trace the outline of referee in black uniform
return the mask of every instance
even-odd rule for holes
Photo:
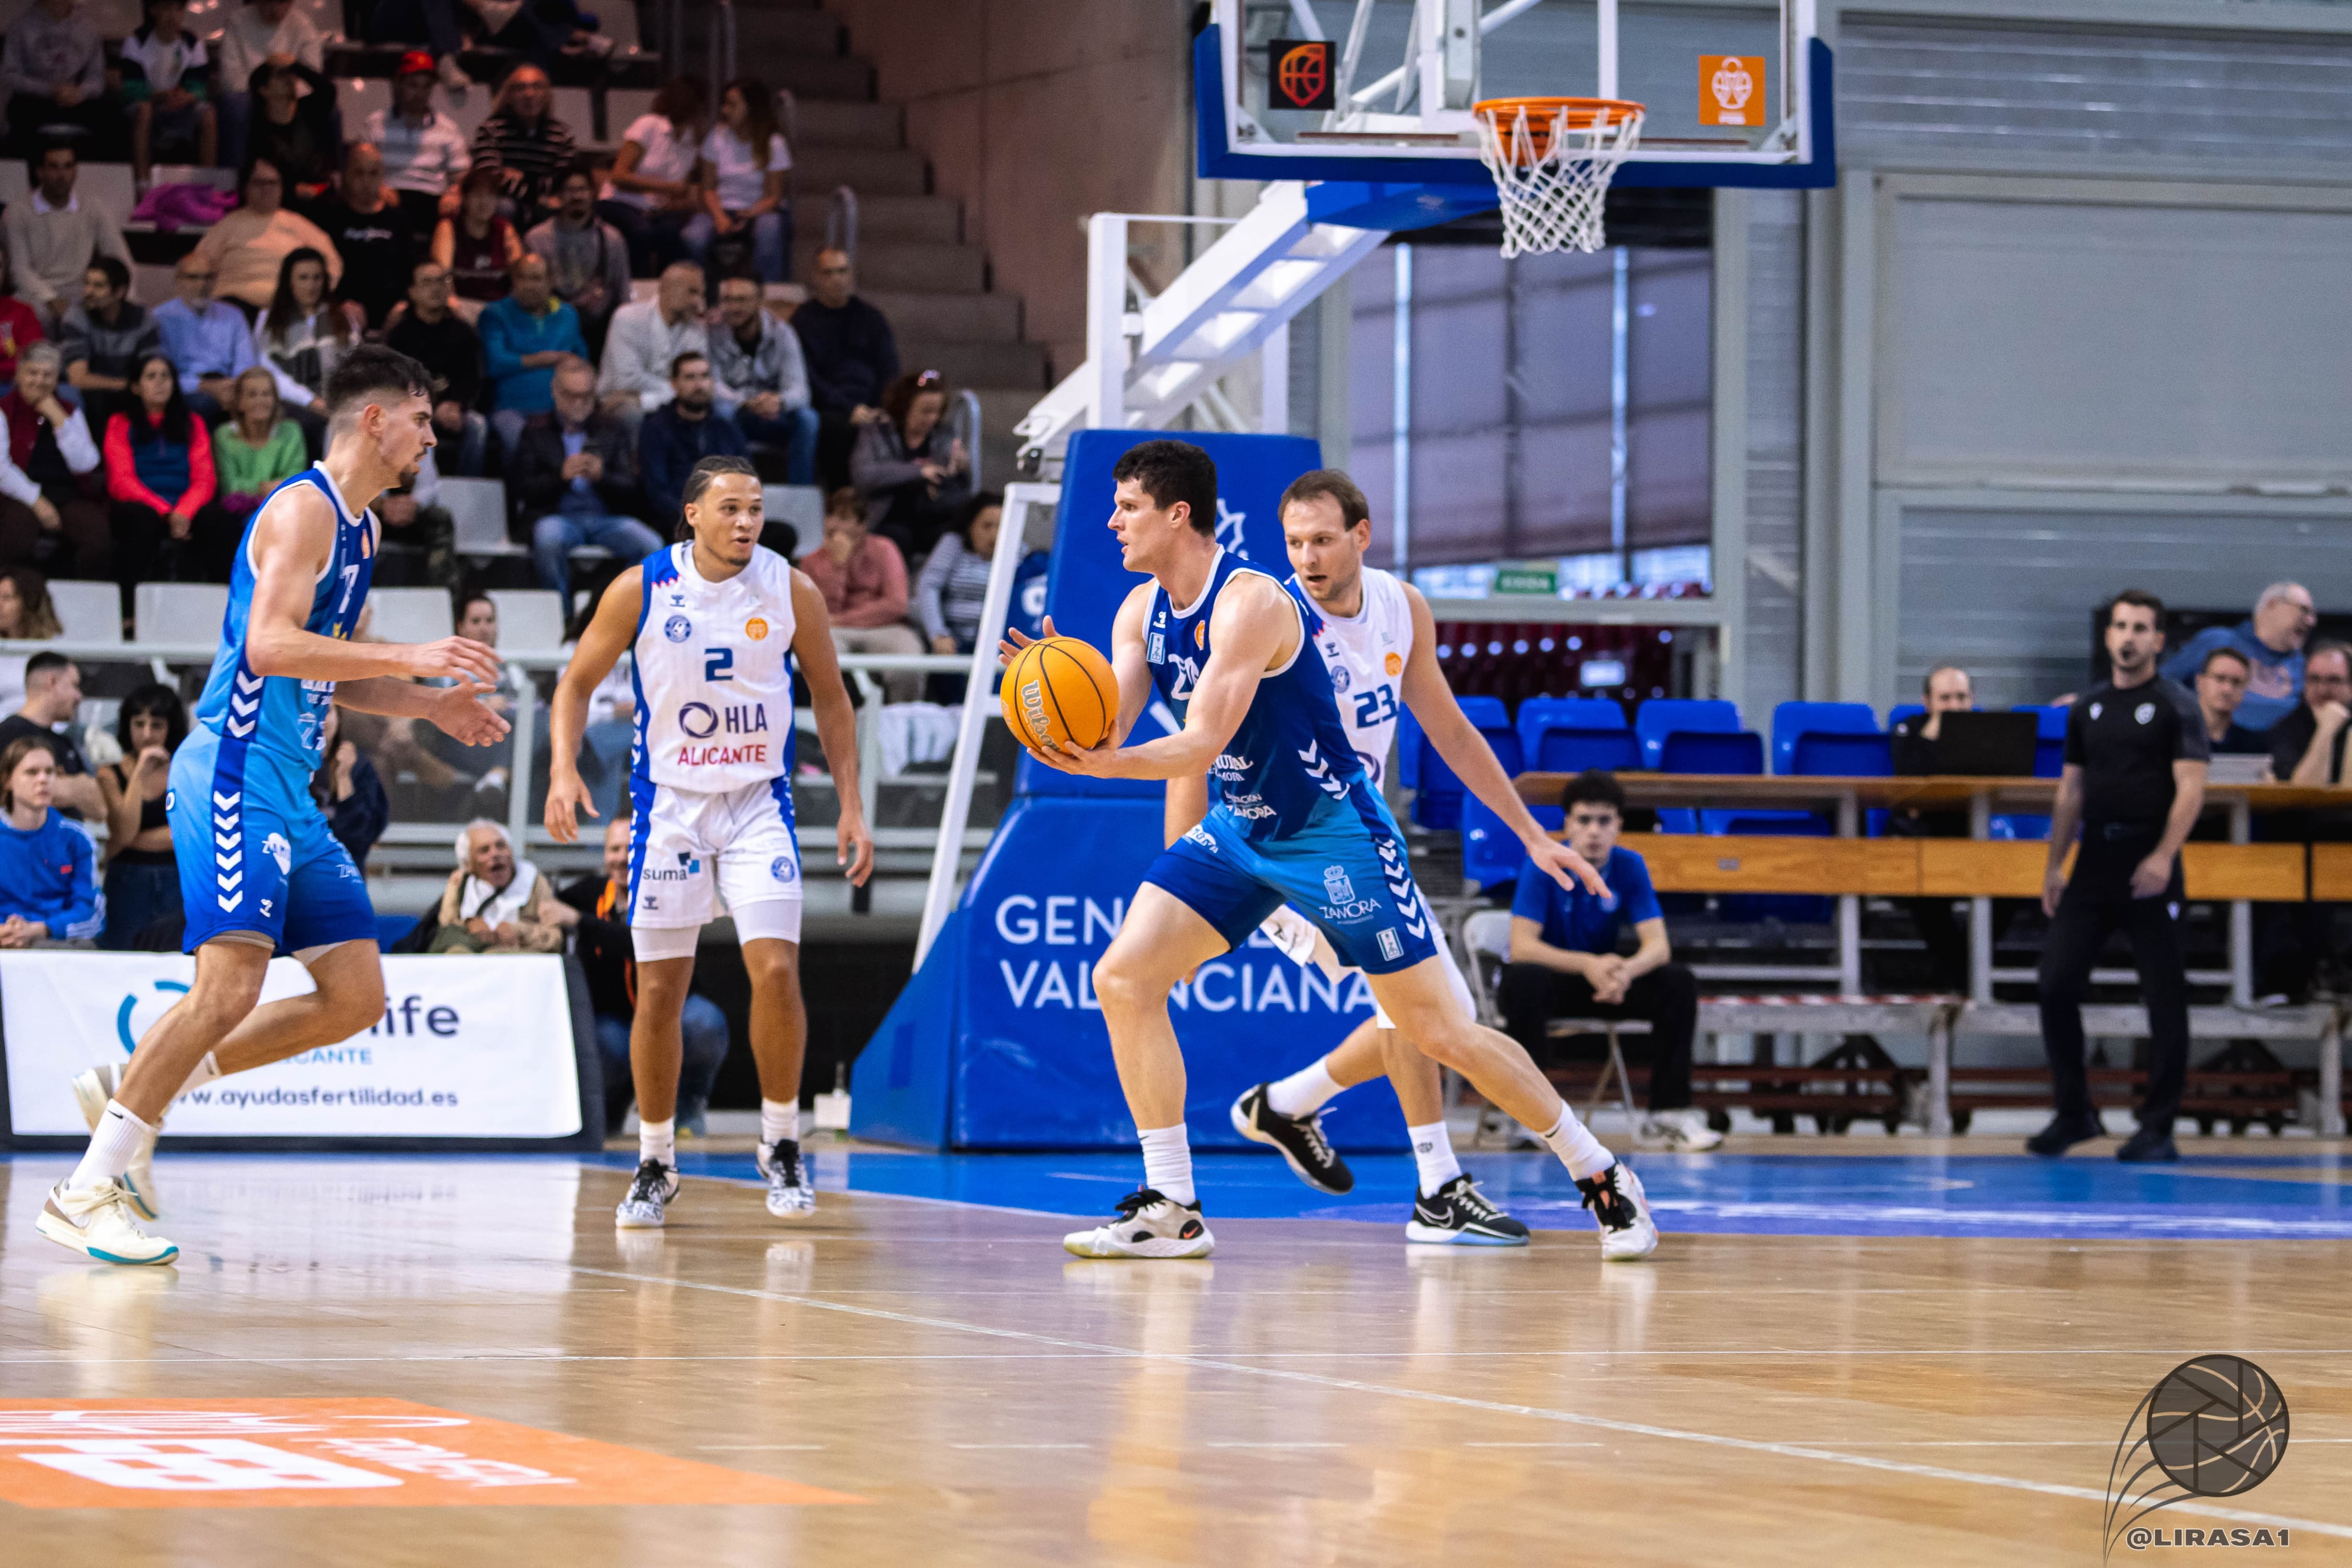
[[[2103,1131],[2089,1092],[2081,1006],[2097,955],[2119,926],[2131,942],[2148,1019],[2150,1068],[2137,1130],[2116,1152],[2125,1162],[2176,1160],[2172,1127],[2183,1091],[2189,1050],[2185,964],[2177,924],[2185,897],[2179,854],[2201,810],[2210,744],[2197,700],[2185,688],[2158,675],[2156,663],[2164,643],[2162,603],[2151,594],[2127,589],[2108,608],[2105,637],[2112,677],[2077,699],[2069,713],[2062,780],[2052,821],[2042,903],[2052,920],[2039,973],[2041,1020],[2057,1109],[2052,1123],[2027,1142],[2030,1152],[2053,1157]],[[2071,879],[2063,863],[2079,825],[2082,841]]]

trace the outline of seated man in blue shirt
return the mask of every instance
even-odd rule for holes
[[[1690,1105],[1690,1075],[1697,1003],[1696,983],[1689,967],[1672,962],[1666,926],[1644,863],[1637,853],[1616,846],[1623,816],[1624,791],[1612,773],[1591,769],[1570,782],[1563,794],[1568,845],[1597,869],[1611,890],[1607,900],[1561,887],[1531,864],[1521,868],[1513,902],[1510,959],[1502,977],[1499,1000],[1507,1032],[1540,1063],[1546,1060],[1546,1027],[1556,1016],[1641,1019],[1652,1025],[1648,1114],[1636,1132],[1637,1147],[1689,1152],[1714,1148],[1722,1139]],[[1621,928],[1630,923],[1638,937],[1638,950],[1629,957],[1619,954]]]

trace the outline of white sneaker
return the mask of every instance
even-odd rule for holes
[[[762,1146],[756,1152],[755,1160],[761,1173],[767,1183],[766,1208],[773,1217],[791,1219],[810,1217],[815,1213],[815,1194],[810,1168],[795,1140],[780,1140],[772,1146]]]
[[[1118,1202],[1118,1218],[1097,1228],[1066,1234],[1063,1243],[1066,1250],[1078,1258],[1171,1259],[1208,1258],[1213,1248],[1213,1239],[1203,1223],[1200,1205],[1180,1205],[1152,1188],[1144,1188]]]
[[[1583,1194],[1582,1206],[1593,1212],[1600,1227],[1603,1260],[1628,1260],[1646,1258],[1657,1248],[1659,1238],[1638,1176],[1621,1160],[1595,1177],[1575,1183]]]
[[[615,1210],[616,1229],[661,1229],[666,1221],[666,1205],[679,1194],[678,1171],[651,1159],[642,1162],[633,1178],[629,1191]]]
[[[124,1070],[121,1065],[109,1063],[97,1066],[78,1076],[71,1083],[76,1100],[89,1128],[95,1133],[108,1107],[120,1088]],[[129,1167],[119,1180],[138,1215],[150,1221],[160,1218],[162,1207],[152,1169],[152,1163],[157,1129],[143,1138]]]
[[[1692,1109],[1654,1112],[1640,1123],[1634,1142],[1637,1150],[1673,1152],[1696,1152],[1713,1150],[1722,1144],[1724,1135],[1708,1126],[1704,1112]]]
[[[110,1179],[88,1188],[68,1190],[62,1182],[51,1189],[37,1219],[37,1229],[54,1242],[100,1261],[121,1265],[157,1265],[171,1262],[180,1252],[175,1244],[146,1233],[139,1225],[127,1190]]]

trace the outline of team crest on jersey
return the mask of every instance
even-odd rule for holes
[[[1403,660],[1401,655],[1394,651],[1390,651],[1385,657],[1383,667],[1386,673],[1391,677],[1401,675],[1403,668]]]
[[[1344,867],[1335,864],[1325,868],[1323,879],[1327,897],[1335,904],[1351,903],[1355,897],[1351,880]]]
[[[1333,690],[1336,694],[1346,695],[1351,684],[1352,677],[1345,663],[1341,661],[1337,644],[1327,647],[1326,652]]]
[[[778,856],[772,862],[771,870],[772,878],[779,882],[789,883],[796,879],[797,868],[792,858],[785,856]]]
[[[761,617],[754,616],[746,623],[745,629],[746,636],[755,642],[764,640],[770,631],[769,624]]]
[[[674,642],[684,642],[692,633],[691,622],[685,616],[671,616],[666,622],[664,628],[666,637]]]

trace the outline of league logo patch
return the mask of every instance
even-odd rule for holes
[[[1196,647],[1205,647],[1206,619],[1202,621],[1196,623],[1194,636]]]
[[[789,883],[796,879],[797,868],[793,858],[786,856],[778,856],[772,861],[771,869],[772,878],[779,882]]]
[[[2151,721],[2156,712],[2154,703],[2142,703],[2135,710],[2134,716],[2137,722],[2144,725]]]
[[[664,628],[666,637],[674,642],[684,642],[691,634],[692,628],[689,621],[685,616],[672,616],[666,621]]]
[[[1383,960],[1393,962],[1402,956],[1402,942],[1397,933],[1393,928],[1383,928],[1377,932],[1377,940]]]
[[[1392,677],[1401,675],[1404,662],[1402,656],[1394,651],[1391,651],[1385,657],[1383,667],[1387,674]]]
[[[769,624],[761,617],[754,616],[746,623],[745,633],[750,639],[755,642],[764,640],[770,630]]]

